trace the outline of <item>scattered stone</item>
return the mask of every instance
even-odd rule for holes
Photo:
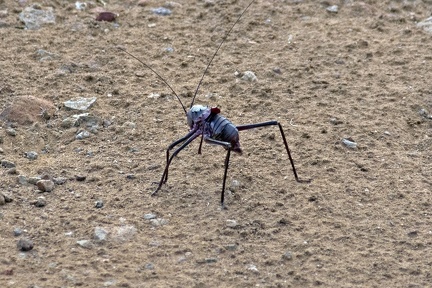
[[[336,118],[331,118],[330,121],[331,124],[334,125],[338,125],[343,124],[343,121]]]
[[[168,224],[168,221],[162,218],[153,218],[155,219],[150,219],[150,223],[154,226],[156,227],[161,226]]]
[[[328,7],[327,6],[326,11],[327,11],[331,13],[338,13],[338,9],[339,9],[338,5],[333,5]]]
[[[51,192],[54,188],[55,185],[53,181],[49,180],[40,180],[36,182],[36,185],[40,191],[45,192]]]
[[[76,175],[75,178],[76,180],[81,182],[86,180],[86,176],[84,175]]]
[[[26,238],[21,238],[17,243],[17,248],[21,251],[29,251],[33,249],[34,245],[32,241]]]
[[[0,154],[4,154],[4,150],[0,147]],[[2,143],[2,139],[0,135],[0,145]]]
[[[136,123],[128,121],[126,121],[122,126],[123,128],[134,129],[136,128]]]
[[[426,19],[417,23],[417,27],[420,28],[421,28],[425,31],[429,33],[432,33],[432,17],[430,17]]]
[[[259,272],[256,266],[252,264],[250,264],[247,266],[247,270],[251,271],[255,273],[258,273]]]
[[[24,156],[27,158],[31,160],[36,160],[38,156],[38,153],[34,151],[28,151],[30,152],[26,152],[25,151]]]
[[[150,263],[148,263],[145,265],[145,269],[150,270],[154,270],[155,267],[154,264]]]
[[[229,244],[225,246],[226,249],[230,251],[234,251],[237,250],[238,245],[236,244]]]
[[[126,178],[131,180],[136,179],[136,176],[133,174],[128,174],[126,177]]]
[[[5,194],[1,193],[0,194],[2,194],[4,198],[6,203],[9,203],[13,201],[13,199],[9,196]]]
[[[8,169],[6,173],[11,175],[15,175],[18,174],[18,170],[17,172],[16,167],[14,167],[9,169]]]
[[[81,247],[88,249],[91,249],[93,246],[92,242],[89,240],[78,240],[76,243]]]
[[[13,233],[13,234],[15,237],[20,236],[22,235],[24,231],[20,228],[14,228]]]
[[[41,28],[41,26],[48,24],[55,24],[55,16],[52,8],[48,7],[44,10],[36,6],[31,7],[26,7],[19,15],[19,19],[25,24],[25,28],[29,30],[37,30]]]
[[[240,181],[236,180],[232,180],[230,187],[230,189],[229,190],[233,192],[237,191],[237,190],[240,186],[241,185]]]
[[[245,81],[254,82],[258,80],[254,72],[250,71],[246,71],[242,73],[236,72],[235,71],[235,76],[240,78]]]
[[[110,12],[101,12],[96,18],[97,21],[104,21],[111,22],[115,21],[115,20],[118,16],[117,14]]]
[[[151,12],[154,14],[162,16],[168,16],[172,14],[172,11],[169,9],[163,7],[159,7],[157,8],[153,8],[152,7]]]
[[[81,131],[77,134],[75,138],[78,140],[82,140],[90,137],[90,132],[86,131],[87,130],[83,130]]]
[[[292,260],[293,257],[291,252],[289,251],[288,251],[282,255],[282,259],[287,260]]]
[[[4,159],[5,160],[1,160],[1,163],[0,161],[2,167],[7,168],[14,168],[16,167],[15,163]]]
[[[357,143],[355,142],[350,138],[344,138],[343,137],[342,142],[346,147],[353,149],[356,149],[357,147]]]
[[[46,201],[45,197],[41,196],[39,197],[38,197],[36,201],[33,202],[33,204],[37,207],[42,207],[46,206]]]
[[[19,184],[23,185],[27,185],[28,183],[27,177],[24,175],[18,175],[17,180]]]
[[[63,177],[56,177],[52,179],[54,180],[53,181],[55,185],[63,185],[65,182],[66,184],[67,178]]]
[[[109,234],[108,230],[102,227],[95,227],[94,236],[95,240],[99,241],[103,241],[107,240],[108,234]]]
[[[411,231],[406,234],[410,237],[417,237],[418,235],[418,231]]]
[[[103,208],[104,204],[105,203],[101,200],[97,200],[95,203],[95,208],[99,208],[97,209]]]
[[[230,219],[226,220],[226,223],[227,227],[234,228],[238,226],[238,224],[236,220],[228,220]]]
[[[27,181],[28,181],[29,184],[36,185],[36,183],[42,179],[41,177],[36,176],[34,177],[29,177]]]
[[[149,213],[144,215],[144,219],[148,220],[155,219],[157,216],[155,214]]]
[[[69,109],[73,110],[77,110],[84,111],[88,109],[94,104],[97,99],[97,97],[93,97],[89,98],[80,97],[75,99],[69,100],[64,102],[64,106]]]
[[[75,2],[75,8],[78,10],[82,11],[86,9],[87,7],[87,3],[83,2],[77,2],[79,1]]]
[[[122,226],[114,228],[111,235],[114,240],[123,242],[128,240],[132,239],[137,232],[137,230],[135,226],[131,225],[126,225]]]
[[[280,68],[278,67],[274,67],[272,70],[273,72],[280,75],[281,73],[282,75],[282,72]]]
[[[10,136],[16,136],[17,134],[16,130],[13,128],[10,127],[6,129],[6,133]]]
[[[0,206],[2,206],[6,204],[6,201],[4,195],[0,193]]]
[[[206,264],[215,263],[217,262],[217,258],[207,258],[203,259],[199,259],[195,262],[198,264]]]
[[[47,51],[43,49],[38,49],[36,52],[36,58],[40,60],[39,61],[43,62],[44,61],[49,61],[59,57],[55,54]],[[43,116],[43,113],[41,113],[41,116]],[[49,116],[47,120],[50,118]],[[42,110],[41,112],[43,112]]]

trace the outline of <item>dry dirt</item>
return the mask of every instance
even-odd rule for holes
[[[232,155],[227,183],[241,183],[226,192],[227,210],[221,210],[219,203],[225,153],[223,148],[204,144],[202,155],[197,155],[199,140],[194,142],[174,159],[168,183],[154,197],[150,196],[162,174],[167,146],[189,132],[184,113],[169,88],[148,69],[115,47],[124,47],[161,74],[188,106],[205,67],[226,32],[249,2],[244,0],[214,1],[111,1],[90,3],[84,11],[77,11],[74,1],[41,1],[39,8],[53,7],[57,23],[27,31],[19,20],[19,13],[33,1],[0,0],[0,107],[3,112],[0,127],[0,158],[16,163],[16,171],[0,168],[0,191],[14,200],[0,207],[0,287],[344,287],[426,287],[432,284],[432,152],[432,99],[431,84],[432,36],[415,25],[431,15],[431,0],[367,1],[258,0],[251,6],[223,45],[204,79],[195,103],[220,107],[222,114],[237,125],[275,120],[283,124],[300,179],[313,179],[309,185],[295,182],[278,128],[270,127],[240,132],[243,155]],[[87,126],[62,128],[62,119],[79,112],[66,110],[62,103],[78,97],[97,97],[96,104],[86,111],[99,120],[98,127],[85,140],[76,140],[75,135]],[[18,174],[28,177],[67,178],[50,193],[39,193],[35,185],[17,183]],[[95,21],[99,11],[111,11],[119,14],[115,23]],[[22,238],[33,240],[34,248],[26,253],[17,249],[17,241]],[[254,71],[259,81],[242,81],[234,72]],[[170,16],[156,16],[150,9],[166,5],[173,11]],[[105,241],[95,240],[95,227],[101,227],[110,233]],[[341,143],[343,137],[353,140],[359,145],[352,150]],[[46,207],[36,207],[33,203],[40,195],[46,198]],[[36,151],[39,156],[35,161],[23,157],[27,151]],[[329,13],[326,7],[339,4],[339,13]],[[143,217],[151,213],[158,217],[151,221]],[[15,128],[16,136],[8,135],[8,127]],[[16,228],[23,230],[23,235],[13,236]],[[97,200],[103,201],[103,208],[94,207]],[[90,240],[83,247],[76,243],[82,240]]]

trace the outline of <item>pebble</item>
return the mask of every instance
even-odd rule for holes
[[[254,72],[250,71],[245,71],[241,77],[242,81],[243,80],[251,82],[254,82],[258,80]]]
[[[20,236],[22,235],[24,231],[20,228],[14,228],[13,233],[13,234],[15,237]]]
[[[8,128],[7,127],[6,132],[9,136],[16,136],[17,134],[16,130],[13,128]]]
[[[256,266],[252,264],[250,264],[247,266],[247,270],[251,271],[255,273],[258,273],[259,272]]]
[[[6,204],[6,202],[5,198],[3,194],[0,194],[0,206],[2,206]]]
[[[92,248],[93,245],[91,241],[89,240],[78,240],[76,243],[81,247],[88,249]]]
[[[39,197],[38,197],[36,201],[33,202],[33,204],[37,207],[42,207],[46,206],[46,201],[45,197],[41,196]]]
[[[331,124],[334,125],[338,125],[343,124],[343,121],[336,118],[331,118],[330,121]]]
[[[53,178],[53,181],[55,185],[63,185],[65,182],[66,184],[67,178],[63,177],[55,177],[57,178]]]
[[[355,142],[351,139],[348,139],[344,138],[343,137],[342,142],[346,147],[353,149],[357,148],[357,143]]]
[[[36,182],[36,185],[40,191],[45,192],[51,192],[54,188],[55,185],[53,181],[49,180],[40,180]]]
[[[103,207],[104,206],[104,202],[101,200],[97,200],[95,203],[95,208],[98,208],[99,209]]]
[[[421,28],[425,31],[429,33],[432,33],[432,17],[430,17],[426,19],[417,23],[417,27],[420,28]]]
[[[26,7],[19,15],[19,19],[25,24],[25,28],[29,30],[37,30],[41,28],[41,26],[48,24],[55,24],[55,15],[52,8],[50,7],[45,8],[45,10],[41,9],[38,7],[32,8],[34,7]]]
[[[83,98],[85,97],[80,97],[78,98],[77,98],[70,100],[64,102],[64,106],[69,109],[73,110],[77,110],[84,111],[88,109],[94,104],[97,99],[97,97]]]
[[[230,251],[235,251],[237,249],[238,245],[236,244],[229,244],[225,246],[226,249]]]
[[[132,239],[137,232],[137,230],[135,226],[131,225],[125,225],[123,226],[117,227],[113,229],[112,236],[113,239],[118,241],[122,241],[123,242]]]
[[[94,234],[94,236],[95,240],[99,241],[103,241],[107,240],[108,234],[109,234],[108,230],[102,227],[95,227]]]
[[[33,185],[37,185],[35,184],[43,178],[39,177],[35,176],[36,177],[29,177],[27,181],[29,181],[27,182]]]
[[[36,160],[38,156],[38,153],[34,151],[28,151],[30,152],[26,152],[25,151],[24,156],[27,158],[31,160]]]
[[[226,219],[226,223],[227,227],[234,228],[238,226],[238,224],[236,220],[232,220],[228,219],[227,221]]]
[[[28,180],[26,176],[24,175],[18,175],[17,180],[19,184],[24,185],[28,184]]]
[[[155,214],[149,213],[144,215],[144,219],[148,220],[155,219],[157,216]]]
[[[0,193],[0,194],[4,199],[5,203],[9,203],[13,201],[13,199],[7,195],[6,195],[2,193]]]
[[[81,182],[86,180],[86,176],[84,175],[76,175],[75,178],[76,180]]]
[[[151,12],[154,14],[162,16],[168,16],[172,14],[172,11],[169,9],[163,7],[159,7],[157,8],[153,8],[152,7]]]
[[[161,226],[168,224],[168,221],[162,218],[153,218],[155,219],[150,219],[150,223],[154,226],[156,227]]]
[[[338,13],[338,7],[339,9],[338,5],[334,5],[327,7],[326,10],[331,13]]]
[[[4,154],[4,152],[3,148],[0,147],[0,154]],[[1,139],[1,135],[0,138],[0,145],[2,143]]]
[[[17,248],[21,251],[29,251],[33,249],[34,245],[32,241],[26,238],[22,238],[18,240],[17,244]]]
[[[0,162],[2,167],[7,168],[14,168],[16,167],[15,163],[7,160],[1,160],[1,162]]]
[[[86,131],[87,130],[83,130],[81,131],[77,134],[75,138],[78,140],[82,140],[90,137],[90,132]]]
[[[285,252],[282,256],[282,259],[287,260],[292,260],[293,257],[291,252],[289,251]]]
[[[230,190],[233,192],[237,191],[237,190],[240,186],[241,182],[240,184],[240,181],[236,180],[232,180],[230,187]]]

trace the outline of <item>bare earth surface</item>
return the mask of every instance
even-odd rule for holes
[[[163,172],[166,147],[188,133],[185,115],[170,89],[147,68],[115,47],[122,46],[160,73],[188,106],[205,67],[224,35],[245,8],[249,1],[105,1],[89,2],[84,10],[77,10],[74,1],[40,1],[36,7],[46,12],[52,6],[56,20],[36,30],[25,29],[18,16],[32,1],[0,0],[0,160],[6,160],[0,170],[0,190],[8,202],[0,206],[0,287],[314,287],[426,287],[432,284],[432,85],[432,35],[416,25],[431,16],[431,0],[367,1],[257,0],[237,24],[213,62],[194,103],[220,107],[221,113],[237,125],[276,120],[283,125],[300,179],[313,179],[309,185],[296,182],[277,126],[240,132],[243,155],[233,154],[228,174],[226,196],[227,211],[219,208],[225,153],[223,148],[204,144],[202,155],[197,155],[198,139],[174,159],[168,181],[155,197],[150,196]],[[80,97],[98,99],[87,111],[66,110],[63,102]],[[50,178],[56,183],[52,192],[39,192],[34,177]],[[89,116],[72,128],[63,123],[66,117],[89,112]],[[115,23],[94,20],[100,11],[119,13]],[[234,73],[253,70],[258,81],[244,81]],[[22,238],[33,242],[31,251],[21,251],[16,244]],[[168,7],[173,13],[163,17],[152,12],[156,7]],[[348,148],[341,139],[357,142],[357,148]],[[330,5],[338,5],[338,13],[325,10]],[[38,153],[37,160],[28,159],[30,150]],[[88,138],[75,139],[84,130],[89,132]]]

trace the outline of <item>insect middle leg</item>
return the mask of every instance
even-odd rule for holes
[[[285,147],[288,155],[296,181],[300,183],[309,183],[312,181],[309,179],[305,180],[299,179],[296,170],[293,159],[292,158],[288,144],[286,140],[285,134],[282,127],[280,123],[276,121],[269,121],[267,122],[257,123],[253,124],[249,124],[236,126],[239,132],[240,131],[252,129],[261,127],[274,126],[278,125]]]

